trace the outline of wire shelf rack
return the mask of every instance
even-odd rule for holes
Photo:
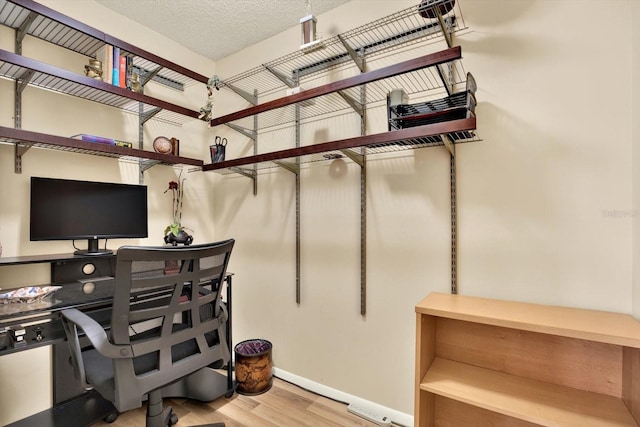
[[[101,156],[105,157],[116,158],[126,161],[143,161],[152,164],[172,165],[181,164],[200,167],[204,165],[202,160],[164,154],[143,150],[98,143],[92,143],[77,139],[34,132],[20,129],[4,127],[0,126],[0,143],[13,144],[27,149],[33,147]]]
[[[160,70],[153,81],[178,89],[197,84],[206,84],[208,78],[198,74],[144,51],[103,33],[95,29],[30,0],[0,0],[0,24],[56,45],[86,56],[95,58],[96,51],[106,43],[123,48],[122,54],[126,56],[132,56],[134,65],[148,71]]]
[[[33,86],[89,100],[133,113],[140,113],[140,106],[142,106],[142,114],[149,114],[161,108],[155,115],[154,119],[178,125],[184,124],[197,118],[198,112],[194,111],[140,94],[80,75],[75,74],[10,52],[0,50],[0,77],[27,83]]]
[[[255,89],[262,96],[281,91],[289,86],[275,75],[278,74],[292,80],[297,76],[300,85],[309,85],[317,74],[338,67],[353,67],[354,63],[345,45],[349,47],[359,55],[366,56],[368,61],[377,56],[386,55],[400,46],[404,49],[412,46],[429,44],[444,40],[443,29],[437,19],[424,18],[421,14],[420,6],[416,5],[328,39],[320,41],[314,50],[301,49],[234,76],[222,80],[221,87],[232,86],[251,94]],[[447,30],[456,33],[467,29],[458,3],[453,0],[438,0],[440,7],[448,11],[443,20]]]

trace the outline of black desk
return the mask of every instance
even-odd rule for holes
[[[68,427],[89,425],[115,410],[112,404],[93,391],[86,392],[76,379],[69,361],[69,353],[59,315],[60,311],[67,308],[76,308],[88,314],[107,329],[110,322],[112,297],[115,284],[114,276],[115,256],[95,257],[80,257],[69,254],[8,258],[0,258],[0,266],[36,263],[50,263],[53,285],[62,287],[52,295],[40,301],[16,304],[0,304],[0,356],[47,345],[52,345],[53,397],[53,404],[52,408],[11,424],[6,427],[25,427],[29,426],[48,427],[61,426]],[[229,349],[232,353],[231,328],[231,320],[232,274],[228,274],[225,279],[227,284],[226,307],[228,312],[227,333]],[[230,397],[235,391],[231,361],[227,366],[225,396]],[[12,335],[18,330],[26,331],[24,342],[17,343]],[[86,274],[82,273],[82,267],[88,263],[96,266],[94,273]],[[89,282],[94,284],[92,292],[88,292],[84,285]],[[144,298],[144,294],[133,296],[133,299]]]

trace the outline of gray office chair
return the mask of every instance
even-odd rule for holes
[[[151,427],[166,427],[177,423],[177,417],[170,407],[163,408],[162,398],[169,396],[163,390],[178,390],[187,397],[209,402],[220,396],[219,390],[213,390],[201,372],[207,370],[216,375],[208,366],[227,363],[230,357],[226,334],[227,311],[220,299],[222,284],[234,242],[230,240],[200,245],[168,247],[140,247],[126,246],[118,249],[114,288],[111,327],[108,332],[98,323],[77,309],[62,310],[63,324],[70,348],[76,375],[86,387],[95,389],[121,413],[142,406],[143,400],[147,400],[146,426]],[[209,424],[209,427],[224,427],[223,423]],[[86,338],[78,333],[79,328],[83,331]],[[82,345],[87,338],[91,345]]]

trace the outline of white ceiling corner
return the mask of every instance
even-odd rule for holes
[[[299,24],[301,19],[311,12],[317,16],[351,0],[95,0],[100,4],[124,16],[169,38],[195,52],[213,60],[218,60]]]

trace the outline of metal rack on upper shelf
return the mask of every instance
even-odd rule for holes
[[[89,142],[77,139],[46,134],[19,129],[0,126],[0,143],[7,143],[22,147],[24,149],[32,147],[37,147],[116,158],[136,160],[143,159],[143,169],[159,164],[168,165],[174,165],[179,164],[203,167],[203,161],[201,160],[164,154],[143,150],[98,143]]]
[[[89,57],[94,57],[97,50],[105,44],[116,46],[122,49],[121,55],[133,57],[133,64],[141,74],[141,79],[146,76],[159,83],[178,89],[198,83],[206,84],[208,77],[202,75],[102,32],[31,0],[0,0],[0,24],[13,28],[17,31],[19,40],[27,34]]]
[[[453,0],[439,0],[436,6],[447,12],[441,19],[425,17],[420,5],[413,6],[367,24],[325,40],[320,40],[311,50],[301,49],[237,75],[222,80],[219,87],[231,90],[250,100],[255,90],[261,99],[272,99],[284,93],[288,88],[301,87],[303,93],[320,84],[324,84],[323,78],[329,70],[355,75],[381,66],[393,56],[406,57],[421,47],[445,40],[451,48],[451,34],[467,30],[459,5]],[[401,87],[411,94],[422,97],[438,95],[445,91],[451,92],[452,88],[465,82],[466,73],[460,61],[455,59],[445,66],[386,79],[376,84],[367,85],[367,104],[382,102],[390,90]],[[314,105],[300,108],[299,120],[303,121],[317,116],[351,110],[352,106],[346,99],[360,100],[358,86],[336,93],[329,93],[322,97],[314,99]],[[258,130],[291,123],[296,120],[295,108],[292,104],[276,110],[263,111],[258,114]],[[211,120],[212,126],[238,120],[233,113]]]

